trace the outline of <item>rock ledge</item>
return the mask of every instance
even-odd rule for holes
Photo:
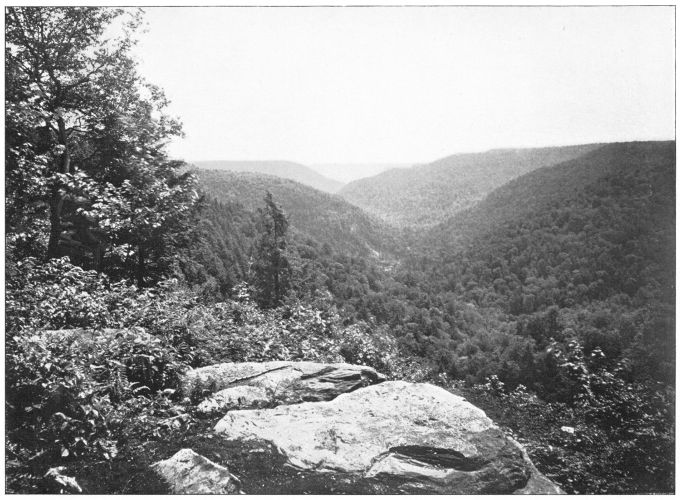
[[[242,363],[224,363],[191,370],[185,374],[181,382],[182,392],[187,395],[209,396],[197,408],[204,413],[223,413],[233,409],[274,407],[280,404],[291,404],[306,401],[329,401],[342,394],[385,381],[386,377],[371,368],[348,364],[327,364],[308,362],[273,361],[261,363],[250,362]]]
[[[332,474],[350,474],[388,485],[388,491],[394,493],[430,493],[443,494],[526,493],[537,494],[560,493],[559,489],[536,470],[521,447],[503,434],[483,412],[460,397],[436,386],[395,381],[369,386],[341,395],[329,402],[308,402],[261,410],[232,410],[216,424],[215,431],[230,440],[270,442],[285,457],[289,465],[303,471]]]

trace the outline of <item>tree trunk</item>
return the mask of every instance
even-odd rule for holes
[[[140,245],[138,248],[138,254],[137,277],[137,284],[139,288],[145,287],[144,286],[145,264],[145,249]]]
[[[50,230],[47,251],[47,259],[57,258],[59,255],[58,249],[60,237],[62,232],[61,219],[61,211],[63,203],[63,197],[58,193],[57,189],[55,189],[49,203],[50,211]]]
[[[103,258],[104,250],[103,245],[97,242],[94,252],[94,269],[98,272],[102,271]]]
[[[64,198],[63,193],[60,192],[58,187],[54,187],[50,201],[50,232],[47,251],[47,259],[59,257],[59,252],[58,250],[60,237],[63,229],[61,223]],[[63,118],[59,117],[57,120],[58,128],[58,141],[60,145],[64,146],[59,171],[64,174],[70,173],[70,165],[71,161],[70,154],[68,149],[66,127]]]
[[[274,270],[273,269],[274,287],[273,294],[274,296],[273,304],[274,308],[280,304],[280,294],[279,271],[278,260],[277,258],[273,266]]]

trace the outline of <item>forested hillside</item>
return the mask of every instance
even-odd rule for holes
[[[570,493],[642,493],[674,491],[675,397],[675,142],[639,142],[490,152],[449,157],[429,165],[391,172],[349,186],[342,192],[373,215],[339,197],[284,178],[256,173],[198,169],[169,158],[164,146],[182,133],[180,122],[167,115],[167,98],[140,75],[130,51],[142,17],[126,9],[13,7],[6,10],[6,185],[6,487],[9,492],[40,493],[66,490],[60,471],[77,471],[94,493],[166,492],[149,474],[150,452],[165,455],[184,438],[213,439],[205,420],[194,411],[196,394],[183,392],[178,380],[189,369],[216,363],[271,360],[341,362],[371,366],[391,379],[427,381],[469,398],[520,440],[540,469]],[[118,39],[106,37],[112,22],[126,27]],[[49,484],[48,470],[63,481]]]
[[[497,187],[520,175],[544,166],[554,165],[582,155],[594,149],[597,145],[586,145],[549,148],[503,150],[493,150],[482,153],[452,155],[428,164],[400,169],[393,169],[372,177],[351,182],[342,188],[340,193],[345,199],[390,223],[399,226],[430,226],[442,222],[456,213],[471,206]]]
[[[675,258],[674,211],[675,143],[628,143],[607,145],[577,160],[532,172],[498,189],[476,207],[431,230],[422,240],[421,258],[411,265],[428,274],[428,290],[436,289],[443,294],[452,294],[482,309],[494,309],[516,323],[517,332],[542,347],[554,340],[574,336],[590,347],[600,346],[608,356],[621,357],[627,349],[634,349],[637,356],[628,356],[629,369],[671,383],[674,373],[672,309],[675,297],[674,278],[670,271]],[[653,337],[633,333],[641,326]],[[531,382],[520,376],[516,382]],[[465,364],[475,357],[466,356]],[[653,361],[644,356],[655,355]]]
[[[421,359],[422,365],[472,386],[491,380],[478,404],[487,404],[527,439],[545,463],[554,463],[575,491],[624,491],[634,486],[650,489],[659,478],[670,478],[675,366],[674,282],[675,240],[675,146],[674,142],[606,144],[577,159],[533,171],[497,189],[476,206],[427,231],[411,236],[409,256],[372,288],[338,300],[388,326],[397,337],[404,352]],[[572,439],[551,427],[565,411],[580,433]],[[647,449],[648,459],[643,466],[625,449]]]
[[[414,244],[416,258],[407,266],[418,278],[418,287],[430,300],[431,322],[442,326],[434,335],[441,339],[448,323],[455,334],[447,369],[452,376],[479,382],[492,377],[488,390],[497,392],[503,416],[513,411],[526,417],[508,417],[520,432],[543,444],[536,450],[547,460],[558,459],[554,446],[565,439],[545,440],[547,420],[569,408],[585,408],[571,415],[578,438],[569,445],[593,459],[570,478],[576,491],[634,483],[652,485],[656,473],[669,478],[673,421],[675,355],[675,142],[607,144],[577,159],[526,174],[491,193],[482,203],[432,229]],[[620,446],[644,447],[652,460],[643,466]],[[526,389],[553,403],[526,405]],[[614,472],[601,462],[616,463],[620,469]],[[414,347],[423,344],[417,337],[410,341]],[[545,419],[535,419],[536,412],[545,412]]]
[[[343,184],[339,181],[328,178],[308,167],[297,163],[285,161],[198,161],[192,163],[197,167],[201,169],[212,170],[221,170],[235,172],[246,172],[257,173],[275,176],[295,181],[325,192],[332,193],[339,191]]]
[[[391,227],[350,204],[338,196],[319,191],[287,179],[259,174],[198,170],[197,174],[201,188],[210,198],[227,203],[237,203],[249,210],[253,211],[262,206],[262,201],[267,191],[271,192],[277,202],[286,213],[292,228],[323,243],[330,245],[333,250],[359,255],[391,254],[397,246],[397,232]]]
[[[330,195],[289,180],[258,174],[201,170],[197,172],[201,189],[206,193],[198,211],[191,235],[192,244],[179,253],[178,266],[187,282],[203,295],[213,300],[230,296],[235,286],[244,281],[251,281],[253,277],[252,263],[260,230],[258,225],[265,196],[269,193],[284,213],[289,225],[287,255],[291,265],[291,293],[297,297],[310,299],[324,291],[330,291],[335,304],[351,312],[356,310],[345,298],[363,301],[367,291],[388,279],[386,270],[394,266],[400,251],[398,232],[336,196]],[[369,312],[364,308],[359,308],[357,318],[367,319]]]

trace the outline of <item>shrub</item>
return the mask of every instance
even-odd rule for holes
[[[41,456],[59,459],[92,455],[110,459],[117,451],[111,432],[140,402],[140,398],[174,387],[179,373],[184,367],[181,355],[172,345],[134,325],[153,322],[152,304],[158,294],[151,290],[139,291],[123,282],[112,283],[103,275],[71,265],[67,258],[54,259],[44,264],[30,258],[18,263],[8,275],[6,339],[6,388],[8,436],[18,446],[33,450]]]
[[[126,405],[140,396],[176,386],[177,374],[183,367],[174,352],[159,340],[140,329],[124,330],[73,330],[47,331],[17,335],[7,341],[6,374],[8,428],[12,436],[20,442],[52,456],[61,457],[95,455],[109,458],[115,455],[115,443],[111,438],[111,426],[119,424]]]
[[[472,392],[480,399],[476,402],[502,424],[518,434],[540,469],[556,480],[570,493],[629,493],[672,492],[674,487],[674,401],[672,389],[627,382],[623,377],[626,368],[620,364],[610,368],[602,352],[596,349],[587,357],[578,341],[571,341],[565,346],[551,345],[551,353],[571,389],[571,403],[545,402],[521,386],[509,392],[496,377],[490,377],[486,384],[474,388]]]
[[[339,343],[339,352],[346,362],[356,364],[370,366],[386,374],[391,374],[396,368],[399,356],[396,339],[387,332],[387,327],[383,326],[372,329],[362,322],[348,326],[338,333]]]
[[[7,312],[6,327],[8,331],[17,331],[25,329],[95,328],[111,326],[122,326],[126,321],[126,314],[135,304],[137,289],[122,282],[112,283],[103,275],[94,271],[86,271],[69,263],[68,257],[41,263],[34,258],[29,258],[17,263],[7,280],[6,308]]]

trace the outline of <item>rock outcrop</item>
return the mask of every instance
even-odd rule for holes
[[[240,481],[229,472],[226,468],[214,463],[190,449],[182,449],[170,458],[156,463],[150,467],[166,481],[172,494],[240,494]]]
[[[183,393],[187,395],[211,395],[197,408],[204,413],[223,412],[234,409],[273,407],[281,404],[290,404],[308,401],[329,401],[341,394],[351,392],[359,388],[384,381],[386,377],[371,368],[348,364],[326,364],[310,362],[298,362],[272,361],[274,362],[225,363],[192,370],[185,374],[181,383]]]
[[[505,436],[482,411],[461,398],[433,385],[402,382],[385,382],[342,394],[328,402],[307,402],[268,409],[231,411],[216,424],[215,431],[231,441],[270,443],[286,458],[289,465],[310,473],[352,475],[383,484],[381,492],[402,493],[471,494],[498,493],[560,493],[559,489],[537,471],[520,446]]]
[[[535,468],[522,446],[507,436],[479,409],[462,398],[434,385],[385,380],[383,375],[370,368],[355,365],[276,361],[261,363],[226,363],[192,370],[185,374],[181,384],[182,394],[207,398],[197,408],[204,414],[218,413],[221,418],[206,439],[196,450],[206,454],[237,471],[247,493],[480,494],[506,494],[510,493],[551,494],[563,492]],[[239,482],[227,469],[188,449],[183,449],[170,459],[155,463],[152,468],[165,479],[173,493],[234,493],[241,489]]]

